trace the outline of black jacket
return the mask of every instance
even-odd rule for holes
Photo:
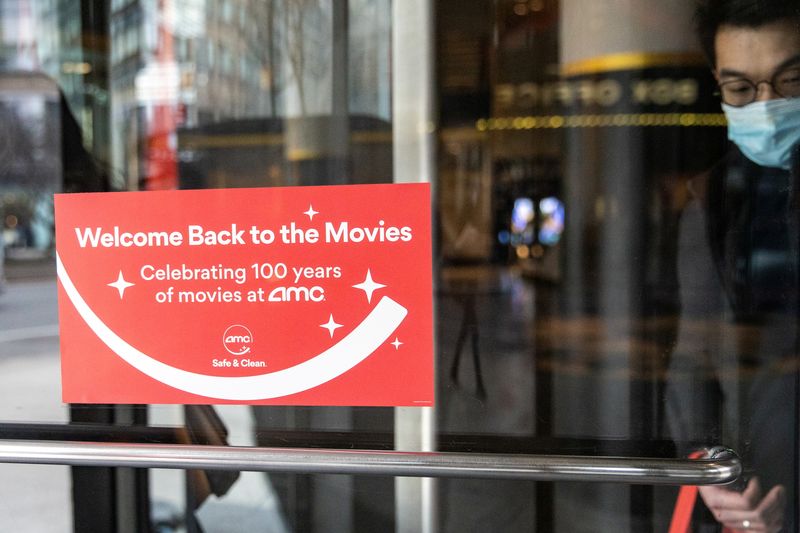
[[[795,172],[761,167],[747,160],[734,146],[728,156],[705,175],[693,179],[690,189],[694,198],[682,214],[678,259],[681,306],[678,339],[671,358],[667,387],[668,424],[673,438],[687,448],[702,444],[724,444],[736,450],[743,458],[746,477],[759,476],[764,493],[777,484],[783,484],[788,492],[784,531],[795,531],[798,524],[798,427],[800,423],[798,379],[798,253],[799,235]]]

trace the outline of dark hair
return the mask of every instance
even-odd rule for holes
[[[715,37],[720,27],[724,25],[749,28],[756,28],[763,25],[782,20],[795,19],[800,23],[800,0],[701,0],[697,5],[695,13],[696,28],[704,53],[711,64],[715,66]]]

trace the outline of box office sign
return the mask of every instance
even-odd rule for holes
[[[425,406],[433,404],[432,310],[430,190],[427,184],[373,185],[55,195],[63,399],[67,403],[240,403],[244,404]]]

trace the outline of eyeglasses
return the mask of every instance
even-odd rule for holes
[[[793,65],[774,74],[770,80],[763,80],[756,82],[743,78],[726,81],[719,85],[719,94],[723,102],[731,106],[740,107],[754,102],[758,94],[758,87],[763,83],[770,85],[775,93],[779,96],[786,98],[800,97],[800,65]]]

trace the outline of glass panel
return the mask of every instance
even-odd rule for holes
[[[0,1],[0,285],[0,438],[158,442],[211,445],[595,455],[678,457],[717,443],[735,448],[745,460],[745,480],[718,493],[737,501],[747,482],[759,478],[753,499],[776,511],[766,518],[790,531],[797,530],[798,440],[797,287],[796,100],[785,100],[800,46],[791,2],[743,0],[708,34],[721,80],[750,93],[723,96],[729,104],[760,103],[721,111],[715,80],[698,43],[693,1],[586,2],[579,0],[333,0],[72,0]],[[60,401],[52,193],[390,182],[428,179],[434,184],[437,405],[436,409],[212,406],[64,406]],[[436,482],[366,476],[1,466],[0,530],[137,531],[152,523],[162,531],[352,531],[397,530],[464,531],[668,531],[679,487],[443,479]],[[717,519],[698,500],[694,530],[719,530]],[[738,512],[728,525],[761,527],[763,516]],[[779,137],[751,128],[769,116]]]
[[[0,111],[11,126],[4,129],[4,172],[0,178],[2,205],[6,289],[0,309],[0,340],[2,351],[3,436],[33,439],[138,440],[191,444],[278,445],[350,447],[359,433],[361,446],[392,447],[393,410],[164,406],[65,406],[60,403],[52,228],[52,193],[60,191],[140,190],[392,182],[391,109],[391,4],[388,0],[316,1],[183,0],[94,2],[74,0],[30,3],[1,2],[4,71],[0,80]],[[145,478],[125,471],[74,469],[75,494],[69,494],[69,470],[59,469],[65,482],[58,487],[58,504],[23,491],[8,500],[19,512],[0,527],[39,523],[38,508],[48,507],[64,517],[63,529],[96,530],[109,524],[133,531],[144,527],[143,520],[184,531],[223,530],[226,523],[248,530],[248,523],[274,523],[276,532],[334,520],[346,530],[357,524],[393,524],[393,480],[240,473],[222,474],[153,470]],[[35,487],[41,469],[5,467],[10,479],[29,477],[31,482],[16,485]],[[363,500],[375,513],[342,513],[340,509]],[[36,506],[19,507],[20,497],[36,501]]]
[[[443,262],[439,303],[440,419],[440,446],[495,442],[497,451],[550,449],[564,454],[681,455],[716,442],[728,445],[742,452],[749,478],[758,477],[763,485],[757,502],[772,489],[796,495],[797,372],[796,367],[796,244],[789,172],[754,166],[725,143],[725,121],[714,93],[716,86],[697,44],[691,2],[604,3],[507,0],[481,3],[438,2],[439,82],[442,105],[438,198]],[[503,529],[555,531],[667,531],[678,489],[569,483],[497,484],[442,482],[445,529],[496,527],[497,516],[506,519]],[[793,52],[775,48],[761,57],[730,42],[730,69],[766,80],[797,52],[797,31],[762,4],[740,1],[729,13],[744,8],[734,25],[749,28],[751,43],[770,38],[757,31],[766,20],[782,25]],[[794,528],[795,496],[775,514]],[[696,528],[719,526],[702,504]],[[740,528],[758,521],[751,512],[728,526]],[[718,489],[729,496],[744,486]]]

